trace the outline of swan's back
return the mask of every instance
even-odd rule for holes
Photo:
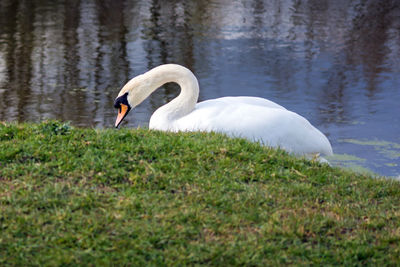
[[[159,130],[182,131],[212,131],[224,133],[234,137],[241,137],[273,147],[279,147],[289,152],[301,155],[307,155],[319,153],[325,155],[332,155],[332,149],[329,141],[324,134],[314,127],[303,117],[293,112],[287,110],[281,106],[271,101],[262,98],[252,97],[225,97],[198,103],[193,111],[187,115],[174,121],[168,128]]]
[[[270,100],[258,97],[240,96],[236,97],[223,97],[215,99],[206,100],[199,103],[197,103],[196,108],[197,108],[222,105],[233,105],[237,104],[238,105],[243,104],[273,108],[286,109],[282,106]]]

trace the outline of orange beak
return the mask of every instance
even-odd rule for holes
[[[127,105],[121,104],[120,103],[120,107],[119,109],[117,118],[115,124],[116,129],[128,113],[129,109]]]

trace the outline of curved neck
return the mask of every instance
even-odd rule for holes
[[[175,82],[180,86],[181,90],[180,94],[174,99],[157,110],[155,113],[161,114],[170,120],[179,118],[191,112],[194,108],[197,102],[199,93],[199,87],[197,79],[192,72],[188,69],[179,65],[171,64],[165,64],[167,65],[162,65],[155,68],[138,77],[141,79],[141,83],[146,85],[144,90],[148,92],[144,92],[142,101],[159,87],[168,82]]]
[[[151,90],[153,91],[162,85],[169,82],[174,82],[178,84],[181,89],[180,94],[170,102],[159,108],[164,114],[168,114],[168,118],[178,118],[183,116],[191,112],[194,108],[197,102],[199,95],[199,84],[196,78],[192,72],[188,69],[184,67],[178,65],[170,64],[162,65],[151,70],[144,75],[154,76],[154,85],[155,87]]]

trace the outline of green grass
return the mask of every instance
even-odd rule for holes
[[[394,180],[372,178],[368,176],[293,157],[280,150],[273,150],[239,139],[230,139],[220,134],[190,133],[173,134],[143,129],[101,130],[75,128],[63,123],[51,121],[38,124],[16,124],[0,123],[0,266],[109,265],[159,266],[168,265],[243,265],[247,266],[284,265],[397,265],[400,261],[400,184]]]

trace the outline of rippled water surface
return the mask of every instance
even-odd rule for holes
[[[390,176],[400,176],[400,12],[399,1],[338,0],[234,1],[226,0],[194,1],[110,1],[32,1],[0,0],[0,121],[38,121],[48,118],[67,120],[78,126],[112,127],[116,116],[112,103],[122,85],[131,78],[162,63],[179,63],[191,69],[198,78],[201,87],[200,100],[230,95],[247,95],[268,98],[306,117],[330,138],[336,156],[330,160],[336,165],[342,165]],[[151,115],[157,108],[177,95],[178,89],[174,84],[168,84],[160,89],[128,116],[124,127],[146,126]]]

